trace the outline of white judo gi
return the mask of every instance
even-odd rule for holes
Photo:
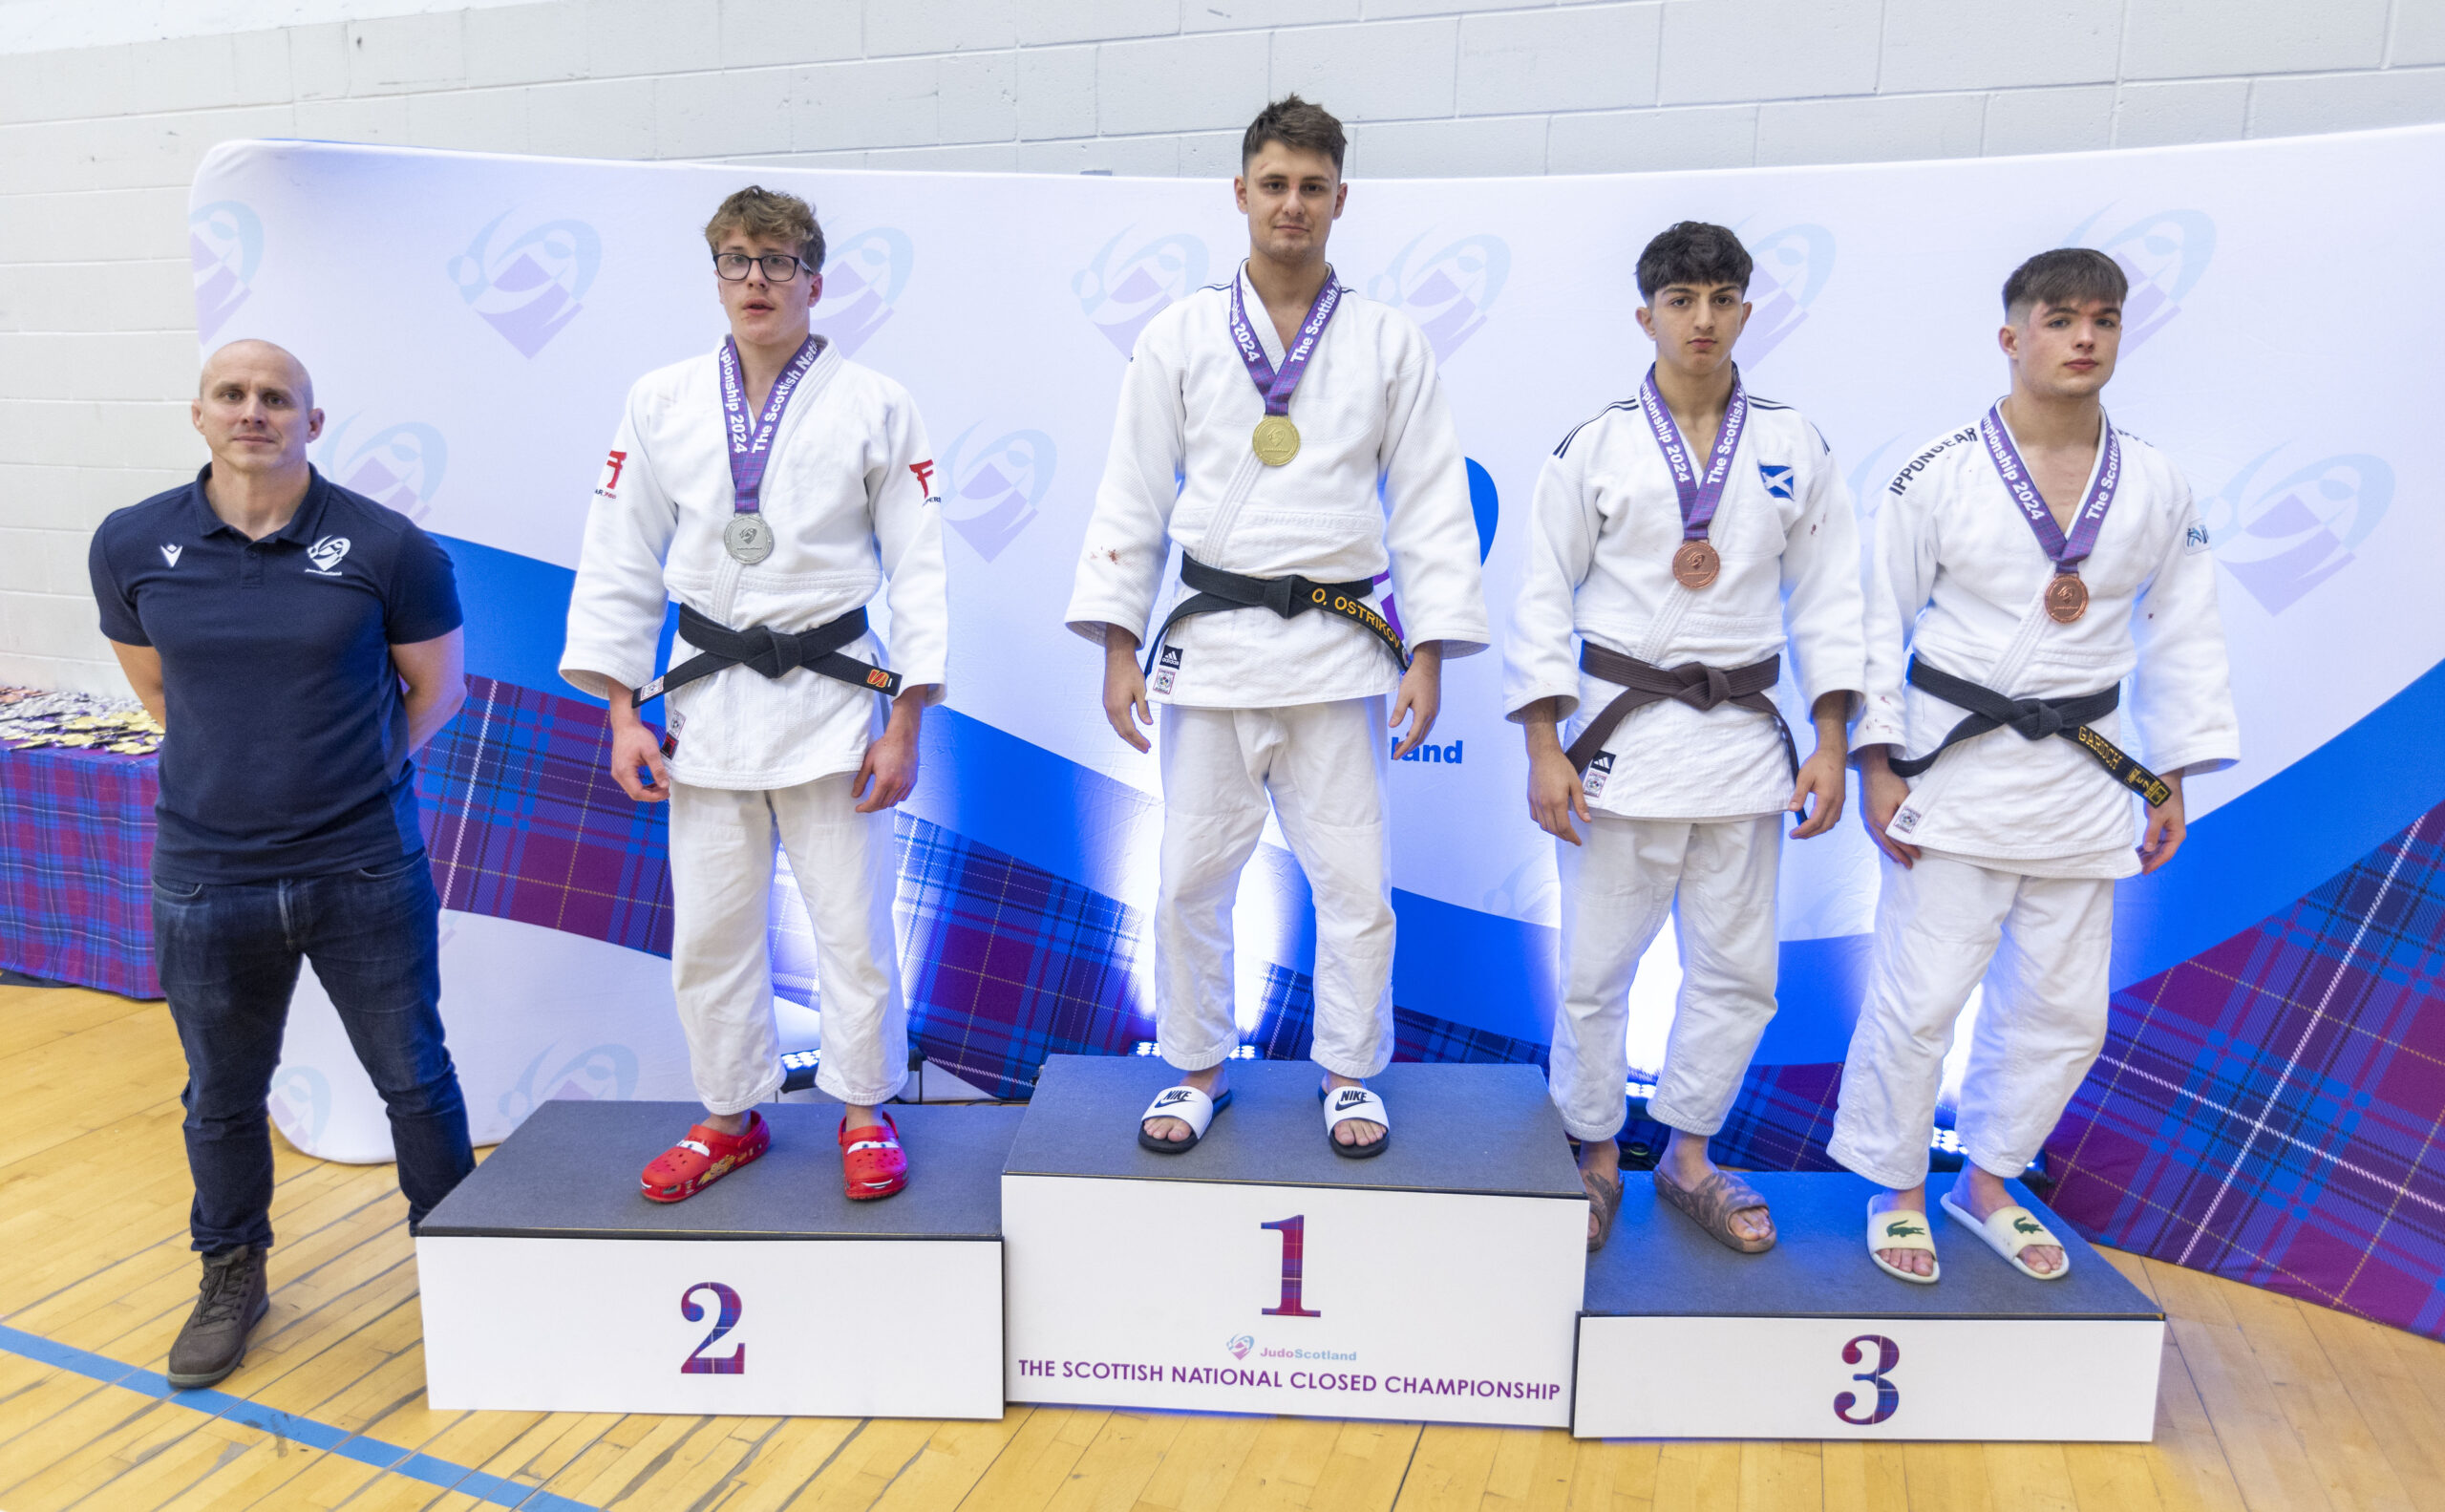
[[[2113,882],[2136,873],[2137,799],[2072,740],[1994,731],[1953,747],[1916,779],[1887,833],[1923,850],[1915,869],[1884,862],[1869,990],[1846,1059],[1830,1153],[1844,1165],[1891,1189],[1924,1182],[1941,1072],[1959,1013],[1983,978],[1986,990],[1956,1114],[1965,1157],[1998,1177],[2016,1177],[2033,1160],[2102,1046],[2107,1021]],[[2240,748],[2208,538],[2180,472],[2151,445],[2118,430],[2124,472],[2082,576],[2090,594],[2086,613],[2069,626],[2048,618],[2040,598],[2054,570],[1988,456],[1974,421],[1939,438],[1900,470],[1881,503],[1867,579],[1867,702],[1851,742],[1914,756],[1933,750],[1967,712],[1904,682],[1910,657],[2013,698],[2073,698],[2129,682],[2122,707],[2089,727],[2162,776],[2216,771],[2237,760]]]
[[[1805,710],[1823,694],[1865,688],[1858,539],[1851,497],[1821,437],[1797,412],[1755,396],[1709,537],[1722,561],[1719,577],[1703,590],[1681,586],[1670,568],[1684,531],[1673,478],[1638,396],[1612,406],[1567,436],[1544,466],[1531,508],[1529,557],[1506,648],[1505,707],[1515,721],[1541,699],[1559,698],[1565,744],[1624,690],[1578,668],[1580,639],[1663,668],[1693,662],[1727,671],[1783,653]],[[1723,705],[1704,712],[1670,698],[1633,710],[1614,730],[1583,782],[1593,818],[1580,846],[1555,841],[1562,884],[1563,991],[1548,1073],[1554,1098],[1574,1138],[1611,1139],[1625,1123],[1627,996],[1637,963],[1669,915],[1676,920],[1684,978],[1650,1115],[1668,1126],[1707,1137],[1720,1130],[1775,1002],[1778,946],[1775,891],[1785,808],[1795,786],[1789,757],[1772,720],[1750,709]]]
[[[1489,639],[1467,476],[1428,341],[1412,321],[1387,306],[1346,292],[1288,405],[1302,443],[1286,466],[1262,464],[1249,440],[1265,409],[1229,333],[1230,286],[1194,292],[1146,325],[1124,377],[1114,436],[1065,620],[1099,645],[1108,623],[1149,636],[1173,543],[1211,567],[1257,577],[1349,582],[1391,574],[1391,597],[1408,644],[1442,641],[1447,658],[1481,650]],[[1381,1071],[1393,1050],[1390,977],[1394,943],[1386,814],[1388,701],[1401,676],[1386,645],[1356,624],[1321,611],[1286,620],[1262,607],[1189,617],[1165,636],[1166,665],[1149,693],[1167,708],[1159,734],[1166,812],[1155,931],[1159,1045],[1166,1061],[1184,1072],[1218,1065],[1237,1047],[1229,918],[1241,871],[1261,837],[1268,797],[1313,891],[1318,925],[1314,1058],[1329,1072],[1357,1078]],[[1242,295],[1255,333],[1278,370],[1285,353],[1260,296],[1241,271]]]
[[[903,387],[826,348],[792,395],[776,435],[759,506],[776,540],[764,562],[743,566],[722,545],[734,502],[716,355],[709,353],[650,373],[633,386],[588,517],[561,671],[580,690],[606,697],[606,678],[633,689],[648,682],[668,600],[676,599],[732,629],[810,630],[885,594],[890,650],[872,632],[842,648],[842,654],[902,673],[904,688],[944,684],[948,629],[939,509],[930,507],[932,456],[915,406]],[[667,694],[670,786],[669,845],[674,895],[673,982],[698,1095],[713,1114],[737,1113],[776,1095],[782,1082],[766,942],[776,838],[788,852],[815,933],[823,1043],[817,1085],[848,1104],[874,1105],[897,1094],[906,1076],[906,1025],[893,914],[898,874],[892,813],[856,814],[855,775],[888,712],[881,695],[799,668],[775,679],[735,665]],[[694,654],[683,637],[673,644],[673,666]]]

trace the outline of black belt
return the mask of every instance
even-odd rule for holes
[[[1607,703],[1585,726],[1565,753],[1577,770],[1584,771],[1624,718],[1640,707],[1671,698],[1703,712],[1727,704],[1764,713],[1774,721],[1796,778],[1799,764],[1792,734],[1768,693],[1779,675],[1779,655],[1737,669],[1722,670],[1691,662],[1667,670],[1590,642],[1582,643],[1581,669],[1626,690]]]
[[[1949,747],[2003,727],[2033,741],[2054,735],[2072,741],[2093,756],[2116,781],[2143,797],[2151,806],[2161,805],[2173,797],[2169,784],[2088,726],[2118,707],[2119,685],[2094,693],[2063,699],[2010,699],[1988,688],[1939,671],[1914,657],[1906,672],[1910,684],[1971,713],[1954,726],[1935,750],[1924,756],[1890,761],[1892,771],[1908,778],[1925,771]]]
[[[632,693],[632,706],[639,706],[663,693],[733,666],[744,666],[770,679],[800,667],[855,686],[896,697],[901,689],[902,675],[839,653],[840,649],[867,633],[867,617],[862,607],[813,629],[796,633],[776,631],[762,626],[735,631],[682,604],[678,632],[700,652]]]
[[[1366,601],[1373,586],[1371,580],[1322,584],[1297,575],[1269,579],[1242,575],[1214,568],[1183,554],[1180,577],[1184,586],[1199,591],[1177,605],[1147,647],[1145,670],[1152,673],[1158,650],[1173,626],[1189,616],[1251,607],[1268,608],[1286,621],[1312,608],[1345,618],[1373,633],[1393,654],[1397,666],[1406,671],[1410,662],[1398,634]]]

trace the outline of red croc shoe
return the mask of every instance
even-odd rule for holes
[[[879,1113],[882,1125],[867,1124],[852,1132],[844,1116],[838,1139],[842,1149],[845,1194],[852,1201],[883,1199],[904,1189],[907,1183],[907,1160],[897,1137],[897,1126],[887,1113]]]
[[[735,1136],[726,1135],[705,1124],[692,1125],[687,1136],[646,1166],[641,1177],[643,1196],[654,1202],[674,1203],[687,1199],[738,1167],[753,1162],[771,1147],[769,1125],[753,1110],[746,1130]]]

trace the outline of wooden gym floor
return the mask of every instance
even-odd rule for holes
[[[193,1299],[197,1268],[183,1227],[190,1194],[179,1133],[181,1060],[164,1008],[75,990],[0,990],[0,1508],[42,1509],[615,1507],[692,1512],[861,1508],[1210,1512],[1259,1507],[1453,1509],[1844,1508],[1849,1509],[2445,1509],[2445,1345],[2155,1262],[2109,1257],[2173,1316],[2153,1445],[1575,1442],[1564,1432],[1014,1407],[1001,1423],[450,1413],[425,1406],[416,1280],[392,1168],[329,1164],[280,1147],[272,1305],[243,1368],[215,1394],[165,1395],[156,1373]]]

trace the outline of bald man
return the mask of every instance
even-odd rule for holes
[[[310,960],[388,1111],[411,1230],[473,1166],[464,1106],[438,1018],[437,906],[418,824],[412,758],[464,701],[461,620],[451,562],[437,543],[400,514],[324,479],[305,458],[324,421],[302,363],[278,346],[244,340],[222,348],[206,361],[191,415],[212,458],[192,482],[109,515],[92,541],[88,564],[103,631],[142,703],[163,724],[153,887],[158,968],[188,1064],[183,1134],[195,1187],[190,1232],[203,1262],[200,1299],[169,1354],[167,1379],[180,1388],[216,1383],[240,1364],[249,1329],[266,1313],[273,1167],[266,1102],[301,960]]]

